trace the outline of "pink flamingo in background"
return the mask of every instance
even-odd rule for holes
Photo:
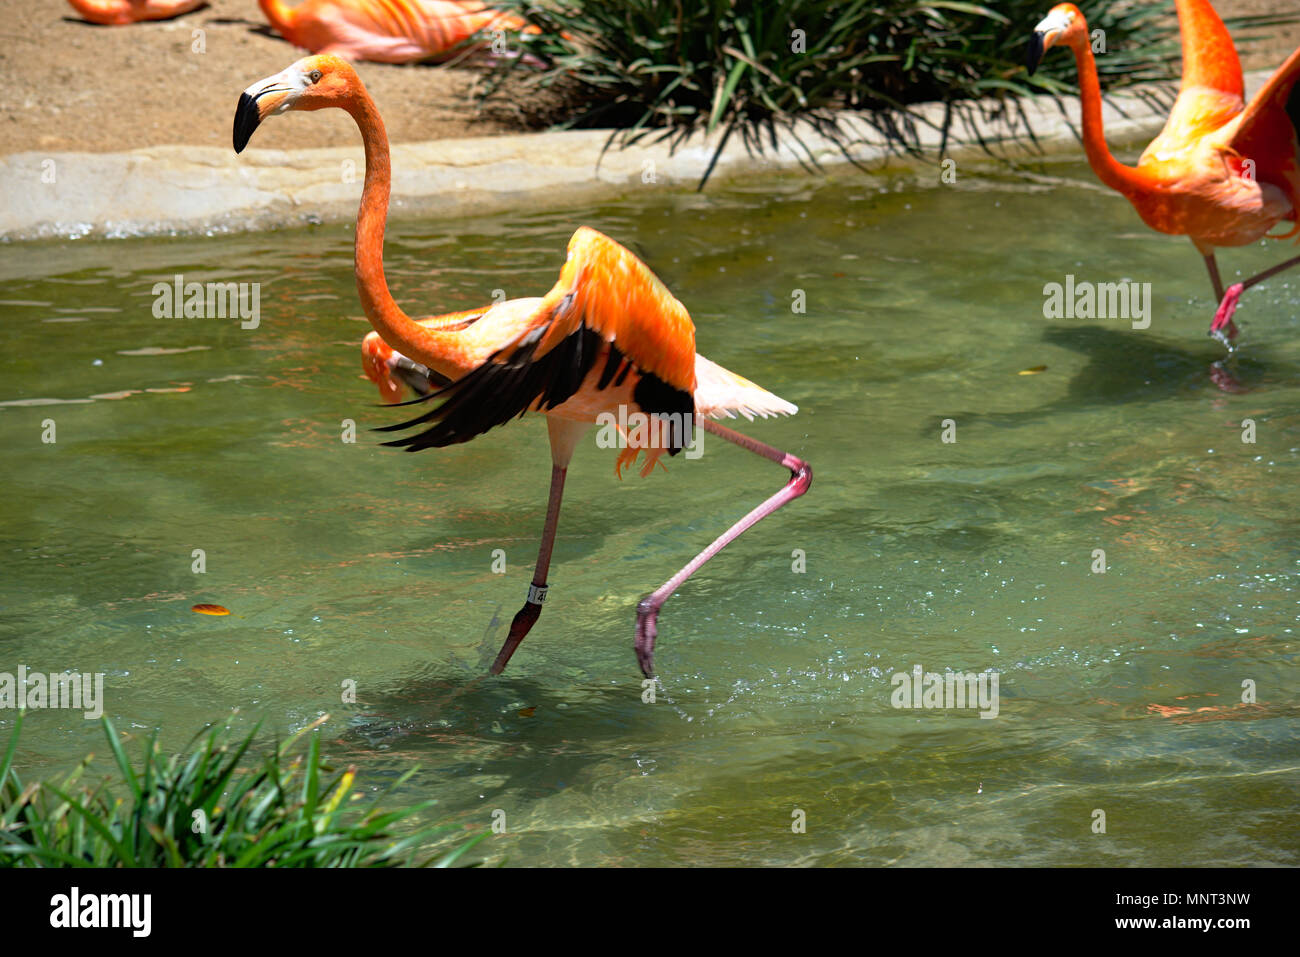
[[[475,0],[308,0],[292,8],[280,0],[257,0],[270,23],[288,42],[313,52],[337,55],[348,59],[390,63],[404,63],[448,58],[462,43],[480,31],[490,29],[537,32],[519,17],[507,15]]]
[[[69,4],[85,19],[93,23],[104,25],[123,25],[142,21],[169,19],[191,11],[205,5],[206,0],[68,0]]]

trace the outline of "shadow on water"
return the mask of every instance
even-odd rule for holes
[[[1243,349],[1228,357],[1214,343],[1180,345],[1163,338],[1130,330],[1116,330],[1094,325],[1056,325],[1045,328],[1041,341],[1088,357],[1087,365],[1070,380],[1065,396],[1032,409],[1012,412],[963,411],[958,418],[965,423],[980,422],[1002,427],[1014,427],[1052,419],[1062,413],[1125,404],[1149,404],[1202,391],[1212,394],[1250,392],[1267,384],[1300,380],[1300,363],[1278,358],[1268,346],[1245,344]],[[930,435],[939,428],[939,416],[927,421],[921,431]]]
[[[573,752],[564,742],[582,740],[582,751],[591,761],[607,757],[599,751],[602,738],[616,744],[634,729],[645,730],[647,715],[641,705],[639,674],[636,689],[624,682],[600,687],[574,685],[513,675],[510,669],[498,677],[488,671],[507,633],[512,613],[498,606],[474,655],[452,663],[457,672],[449,675],[446,662],[432,664],[407,676],[398,686],[361,701],[351,722],[350,735],[367,748],[399,748],[408,752],[460,751],[468,747],[479,764],[485,753],[499,752],[501,759],[516,756],[520,739],[526,737],[529,750]]]
[[[627,764],[631,737],[653,745],[670,733],[680,719],[670,708],[646,706],[626,683],[603,688],[576,687],[530,677],[494,676],[475,668],[453,676],[433,667],[408,676],[399,686],[359,703],[340,742],[357,756],[382,753],[408,767],[414,765],[434,769],[421,778],[423,788],[448,784],[450,790],[440,798],[448,814],[465,813],[480,803],[539,799],[599,777],[603,767]],[[527,775],[520,775],[521,761],[532,767]]]

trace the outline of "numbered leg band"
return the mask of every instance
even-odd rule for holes
[[[526,601],[532,604],[541,605],[545,602],[548,590],[548,586],[538,586],[534,584],[530,584],[528,594]]]

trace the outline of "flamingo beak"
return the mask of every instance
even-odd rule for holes
[[[401,384],[405,384],[418,396],[426,396],[451,382],[447,378],[393,350],[380,340],[377,333],[369,333],[363,343],[363,369],[365,376],[377,386],[384,402],[392,404],[400,402],[402,398]]]
[[[383,401],[387,403],[397,403],[401,398],[400,387],[390,373],[390,361],[395,354],[379,337],[377,333],[370,332],[362,343],[362,364],[365,377],[378,387]]]
[[[1033,75],[1040,64],[1045,52],[1070,25],[1070,17],[1054,8],[1035,27],[1028,46],[1026,56],[1026,65],[1029,75]]]
[[[1045,51],[1044,34],[1036,31],[1031,36],[1026,55],[1026,66],[1029,75],[1033,75],[1041,61]]]
[[[399,354],[393,368],[398,377],[414,392],[420,396],[426,396],[443,387],[450,384],[450,380],[438,373],[434,372],[425,366]]]
[[[284,112],[292,107],[293,103],[307,84],[292,66],[287,70],[253,84],[240,95],[233,126],[233,145],[236,153],[242,152],[255,130],[267,116]]]
[[[233,146],[236,153],[241,153],[261,120],[255,99],[245,92],[240,95],[233,126]]]

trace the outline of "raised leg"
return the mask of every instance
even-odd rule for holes
[[[539,617],[546,597],[549,566],[557,528],[564,483],[567,469],[557,465],[553,466],[548,507],[537,563],[526,601],[512,621],[508,635],[490,670],[493,675],[499,675],[505,668],[512,655]]]
[[[1236,327],[1232,320],[1240,298],[1245,290],[1275,275],[1300,263],[1300,256],[1294,257],[1259,273],[1248,279],[1233,285],[1224,290],[1219,277],[1213,254],[1206,255],[1206,262],[1220,302],[1209,334],[1228,346],[1237,333]]]
[[[690,576],[733,540],[765,517],[806,492],[811,485],[812,471],[809,465],[798,458],[706,419],[699,419],[700,426],[714,434],[789,469],[791,477],[784,487],[750,512],[714,541],[664,584],[638,604],[635,646],[636,655],[643,674],[652,678],[654,646],[657,634],[657,616],[664,603]]]

